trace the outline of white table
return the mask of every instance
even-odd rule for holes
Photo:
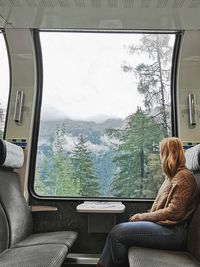
[[[77,212],[82,213],[88,213],[88,232],[91,233],[105,233],[109,232],[116,223],[116,214],[119,213],[123,213],[125,209],[125,206],[120,202],[112,202],[92,201],[86,201],[83,203],[78,205],[76,209],[77,209]]]

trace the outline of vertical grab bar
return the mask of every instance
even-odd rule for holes
[[[21,123],[22,117],[22,111],[23,101],[24,95],[23,91],[17,91],[16,96],[15,105],[14,116],[14,120],[17,124]]]
[[[196,101],[195,94],[189,94],[188,98],[189,108],[189,122],[190,126],[195,126],[197,122],[196,113]]]

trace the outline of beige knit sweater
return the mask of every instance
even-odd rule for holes
[[[164,182],[161,187],[149,213],[136,214],[137,220],[146,221],[150,221],[162,224],[175,224],[179,222],[183,221],[189,218],[194,211],[196,207],[197,203],[199,190],[195,179],[193,175],[190,171],[185,168],[179,170],[177,174],[170,180],[170,179],[166,177]]]

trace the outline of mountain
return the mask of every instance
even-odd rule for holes
[[[65,119],[66,120],[46,121],[41,121],[40,130],[41,137],[42,136],[52,134],[54,134],[58,125],[64,125],[67,132],[71,134],[76,134],[74,135],[80,134],[103,131],[107,128],[117,128],[121,126],[123,121],[122,119],[108,119],[105,121],[101,123],[97,123],[93,121],[81,121],[77,120]]]

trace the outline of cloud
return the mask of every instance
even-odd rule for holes
[[[43,106],[42,109],[41,116],[41,120],[48,121],[52,121],[57,120],[64,119],[66,118],[66,114],[64,114],[62,110],[54,106],[46,105],[48,106]]]
[[[78,141],[78,137],[69,135],[65,135],[65,143],[63,145],[63,149],[64,147],[65,151],[69,152],[73,152],[72,151],[77,143],[78,143],[79,139]]]
[[[103,144],[94,144],[89,141],[87,141],[88,150],[93,153],[98,153],[105,152],[110,150],[109,147]]]
[[[78,144],[79,140],[80,139],[76,136],[69,135],[65,135],[65,140],[63,144],[63,147],[65,151],[71,153],[73,149],[74,149],[76,144]],[[90,141],[88,140],[86,143],[87,148],[89,152],[94,153],[99,153],[104,152],[109,150],[109,147],[105,144],[94,144]]]
[[[114,137],[111,137],[111,139],[108,135],[104,134],[104,135],[100,137],[100,139],[102,142],[103,143],[107,146],[115,145],[119,145],[120,144],[120,140]]]

